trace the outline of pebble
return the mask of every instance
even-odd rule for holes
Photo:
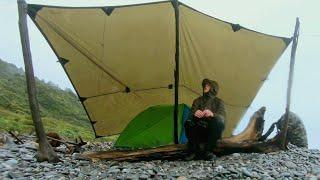
[[[232,156],[235,157],[240,157],[241,156],[240,153],[233,153]]]
[[[253,176],[252,173],[245,168],[242,168],[242,170],[243,174],[249,177],[252,177]]]
[[[295,168],[298,166],[292,162],[288,161],[286,163],[285,161],[285,166],[289,168]]]
[[[108,173],[113,174],[120,172],[122,170],[115,168],[111,169],[110,170],[109,168]]]
[[[35,158],[31,155],[27,154],[23,155],[21,157],[22,160],[29,161],[33,161],[34,159]]]
[[[186,180],[188,179],[184,176],[180,176],[176,179],[179,180]]]
[[[3,159],[7,157],[7,154],[0,152],[0,158]]]
[[[290,173],[286,172],[282,173],[279,175],[285,177],[290,177],[292,175]]]
[[[8,164],[10,165],[14,165],[13,166],[17,165],[18,161],[15,159],[10,159],[4,162]]]
[[[50,168],[54,168],[54,165],[47,162],[42,162],[41,161],[40,166]]]
[[[141,174],[139,178],[142,179],[147,179],[151,176],[144,174],[142,174],[142,176]]]
[[[38,144],[34,142],[27,142],[23,144],[24,147],[31,150],[36,151],[38,146]]]

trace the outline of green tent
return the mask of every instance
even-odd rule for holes
[[[148,108],[140,113],[129,123],[120,135],[115,144],[115,147],[135,149],[140,148],[149,148],[161,146],[170,144],[174,144],[173,129],[172,117],[173,117],[173,105],[158,105]],[[185,143],[186,141],[183,125],[183,123],[187,118],[190,109],[184,103],[179,106],[179,122],[178,126],[180,143]]]

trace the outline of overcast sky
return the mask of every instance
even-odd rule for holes
[[[320,148],[320,116],[318,112],[320,109],[320,87],[319,83],[320,73],[319,69],[320,63],[320,13],[319,9],[320,5],[320,0],[244,0],[240,1],[228,0],[221,1],[213,0],[180,0],[183,2],[205,13],[223,20],[238,24],[254,30],[273,35],[290,37],[293,34],[296,17],[300,17],[301,26],[300,35],[297,53],[292,98],[292,111],[298,114],[304,122],[306,127],[309,141],[309,148]],[[291,44],[271,72],[267,80],[259,92],[251,106],[236,130],[235,133],[240,132],[247,125],[250,115],[260,107],[265,106],[267,107],[265,127],[269,127],[271,123],[279,119],[285,110],[285,102],[290,56]],[[51,49],[33,23],[29,19],[28,23],[34,67],[36,76],[46,81],[50,81],[58,85],[62,88],[72,88],[71,84],[68,80]],[[16,65],[23,68],[22,52],[19,37],[17,5],[15,0],[0,0],[0,58]],[[72,6],[88,6],[111,5],[128,4],[151,1],[142,0],[67,0],[29,0],[28,3]]]

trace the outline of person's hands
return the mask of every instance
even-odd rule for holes
[[[204,112],[200,110],[197,110],[194,115],[199,118],[202,118],[204,116]]]
[[[203,111],[205,117],[213,117],[214,115],[215,114],[211,111],[207,109]]]

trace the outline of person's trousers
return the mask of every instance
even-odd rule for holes
[[[186,135],[188,139],[188,147],[190,151],[196,152],[200,150],[199,146],[201,142],[206,144],[206,151],[211,151],[216,147],[217,143],[218,140],[221,139],[222,133],[224,129],[224,125],[223,121],[219,119],[219,117],[206,118],[202,118],[200,119],[196,117],[194,117],[194,119],[190,121],[186,121],[185,125],[185,129]],[[199,121],[207,121],[204,123]]]

